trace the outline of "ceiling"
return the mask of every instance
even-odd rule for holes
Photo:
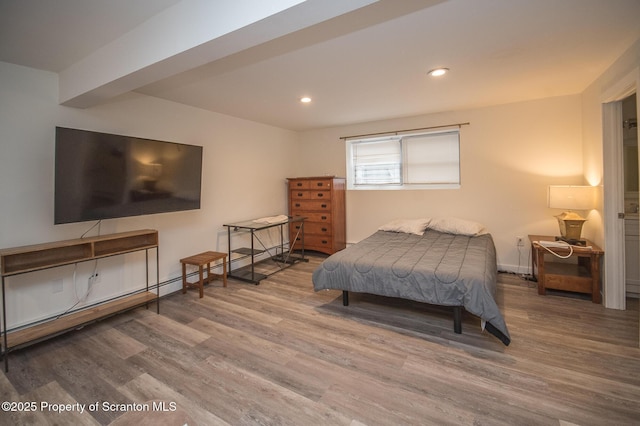
[[[196,19],[178,19],[185,10],[217,6],[216,20],[205,15],[202,26],[223,28],[228,20],[230,0],[0,0],[0,61],[60,73],[63,88],[94,76],[87,75],[101,60],[120,74],[70,90],[69,106],[90,106],[131,91],[292,130],[303,130],[471,108],[580,93],[640,37],[640,0],[369,0],[280,0],[281,8],[259,15],[252,9],[243,9],[252,21],[208,37],[210,41],[177,47],[178,35],[200,25]],[[143,39],[147,51],[172,48],[173,53],[161,55],[134,70],[118,70],[144,56],[131,50],[136,43],[122,41]],[[441,66],[450,68],[448,75],[437,79],[427,75],[427,70]],[[163,22],[170,37],[150,36],[152,25]],[[76,92],[93,94],[74,105]],[[301,104],[298,99],[306,94],[314,100],[309,104]],[[257,0],[235,1],[248,7]],[[115,51],[117,60],[105,61]]]

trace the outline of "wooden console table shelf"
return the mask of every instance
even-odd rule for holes
[[[20,330],[7,333],[7,347],[12,348],[31,342],[37,341],[42,339],[77,327],[94,321],[107,316],[150,303],[156,300],[157,295],[151,292],[144,292],[108,302],[55,319]]]
[[[158,232],[154,230],[141,230],[100,236],[19,247],[0,250],[0,270],[2,278],[2,318],[3,352],[6,372],[8,369],[8,354],[10,349],[46,338],[111,315],[156,301],[159,313],[159,286],[156,293],[149,292],[149,267],[148,249],[156,249],[156,284],[159,284],[159,273]],[[6,316],[6,290],[5,281],[8,277],[66,265],[134,252],[144,250],[146,253],[146,288],[92,306],[85,309],[66,314],[60,317],[12,331],[8,331]]]

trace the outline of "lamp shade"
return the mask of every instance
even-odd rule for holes
[[[591,186],[554,185],[550,185],[548,193],[548,206],[551,208],[574,210],[590,210],[595,208],[595,200],[596,194],[595,187]]]

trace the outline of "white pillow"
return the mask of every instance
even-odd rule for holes
[[[429,218],[424,218],[420,219],[397,219],[390,222],[377,229],[384,231],[410,233],[418,235],[423,235],[425,230],[429,224],[430,220]]]
[[[428,226],[429,228],[440,232],[447,233],[470,236],[475,236],[489,233],[483,225],[477,222],[451,217],[445,218],[435,218],[431,220]]]

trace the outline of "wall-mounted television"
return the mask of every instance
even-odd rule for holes
[[[203,148],[199,146],[60,127],[56,127],[55,158],[54,224],[59,224],[198,209],[201,203],[201,184]]]

